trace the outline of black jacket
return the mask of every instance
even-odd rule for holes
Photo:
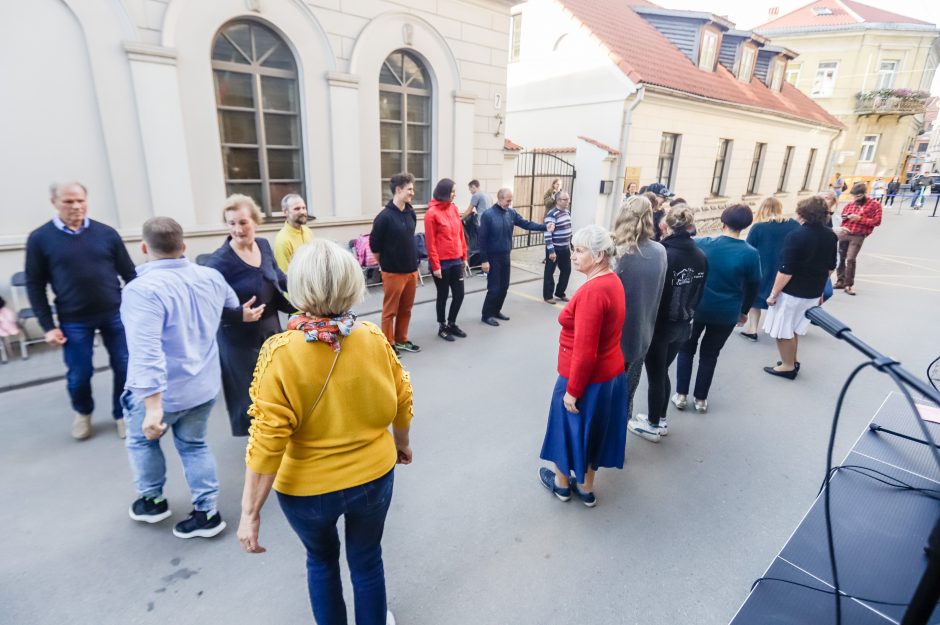
[[[369,241],[371,251],[379,256],[379,264],[383,272],[405,274],[416,272],[418,268],[418,257],[415,241],[416,215],[411,205],[407,203],[404,210],[399,210],[391,200],[382,211],[374,219]]]
[[[511,252],[512,246],[513,231],[516,226],[531,231],[546,231],[546,225],[529,221],[522,217],[512,208],[504,209],[497,203],[481,215],[478,241],[482,262],[487,262],[490,254]]]
[[[691,320],[698,304],[703,296],[708,267],[708,262],[704,254],[697,246],[689,233],[681,232],[666,236],[660,243],[666,248],[667,260],[667,269],[657,318],[657,322],[687,322]]]

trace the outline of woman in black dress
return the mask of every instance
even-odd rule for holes
[[[222,212],[230,233],[224,244],[212,254],[206,265],[219,271],[243,303],[251,301],[254,307],[265,307],[260,318],[256,323],[243,323],[241,309],[225,310],[218,335],[224,393],[233,436],[247,436],[250,422],[247,411],[251,402],[248,391],[252,379],[260,348],[267,338],[282,331],[277,312],[293,313],[294,309],[284,295],[287,286],[285,274],[278,268],[271,245],[264,239],[256,237],[256,228],[262,221],[262,212],[251,197],[238,194],[228,197]]]

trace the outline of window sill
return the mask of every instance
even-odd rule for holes
[[[815,194],[813,193],[815,192],[810,189],[802,189],[797,193],[800,195],[810,195]]]
[[[778,191],[774,193],[774,197],[786,197],[790,195],[790,193],[786,191]]]
[[[760,199],[761,195],[757,193],[747,193],[743,195],[742,196],[742,200],[748,201]]]
[[[703,205],[708,206],[716,205],[725,204],[729,202],[731,198],[723,196],[718,196],[708,195],[703,201]]]

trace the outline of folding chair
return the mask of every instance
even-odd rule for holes
[[[35,338],[30,338],[26,331],[26,323],[31,319],[37,319],[37,315],[28,303],[28,298],[25,293],[26,289],[26,276],[25,272],[16,272],[11,279],[11,291],[13,307],[15,313],[21,329],[21,334],[19,339],[21,356],[24,360],[28,358],[28,346],[33,344],[44,343],[45,337]]]

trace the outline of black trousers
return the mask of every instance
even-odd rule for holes
[[[648,382],[648,415],[650,423],[656,425],[665,417],[671,392],[671,384],[669,378],[669,368],[676,357],[682,344],[688,339],[690,332],[690,324],[686,322],[661,322],[656,325],[650,345],[645,358],[645,364]]]
[[[446,318],[447,322],[453,326],[455,322],[464,298],[464,265],[462,264],[441,269],[442,278],[433,277],[437,292],[436,307],[438,324],[444,324],[446,304],[449,293],[453,296],[449,313]]]
[[[894,205],[895,195],[891,194],[889,194],[886,199],[885,205]]]
[[[490,270],[487,275],[487,293],[483,304],[482,313],[482,319],[495,316],[501,310],[508,292],[510,276],[510,252],[504,252],[490,253],[488,259]]]
[[[570,248],[556,246],[553,250],[556,256],[556,260],[552,261],[549,257],[548,251],[546,254],[543,287],[543,299],[550,299],[553,295],[564,298],[570,277],[571,271],[571,265]],[[557,288],[554,281],[554,273],[557,266],[560,273],[557,285]]]
[[[694,354],[699,351],[698,367],[694,392],[694,399],[706,400],[712,382],[719,354],[725,343],[735,328],[734,324],[726,325],[694,321],[692,325],[691,337],[681,347],[677,367],[677,393],[687,395],[689,391]],[[698,345],[700,336],[702,345]]]

